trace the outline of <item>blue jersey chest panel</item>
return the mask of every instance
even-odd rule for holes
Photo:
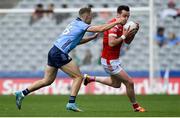
[[[68,53],[77,46],[82,39],[86,31],[89,26],[89,25],[84,22],[79,18],[76,18],[78,19],[72,21],[65,29],[63,32],[58,38],[55,42],[54,45],[64,52],[64,53]]]

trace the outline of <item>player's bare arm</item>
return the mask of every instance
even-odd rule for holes
[[[122,19],[120,18],[115,22],[113,22],[108,24],[98,25],[94,26],[90,26],[87,30],[87,31],[92,32],[103,32],[110,29],[111,28],[118,24],[122,24],[126,21],[123,21],[126,19]]]
[[[86,37],[82,37],[84,38],[80,41],[79,45],[86,43],[97,38],[99,34],[100,33],[95,33],[94,35]]]

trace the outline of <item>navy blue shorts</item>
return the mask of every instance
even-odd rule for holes
[[[69,55],[63,52],[55,46],[53,46],[50,50],[48,54],[48,65],[56,68],[60,68],[61,66],[65,65],[71,61],[72,59]]]

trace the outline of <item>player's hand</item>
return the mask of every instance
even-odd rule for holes
[[[92,35],[88,37],[91,39],[96,39],[98,37],[100,33],[95,33]]]
[[[136,22],[137,26],[136,28],[138,32],[140,25],[139,27],[139,23]]]
[[[137,26],[136,28],[129,31],[127,35],[130,37],[134,35],[138,32],[139,28],[139,24],[137,23],[136,22]]]
[[[97,38],[98,37],[100,33],[95,33],[93,36],[93,38]]]
[[[133,29],[127,33],[129,34],[127,35],[135,35],[138,31],[138,29]]]
[[[126,38],[129,33],[130,31],[130,27],[129,25],[128,29],[123,28],[123,34]]]
[[[127,20],[127,19],[123,17],[119,17],[121,18],[118,18],[116,22],[119,24],[123,25],[126,24]]]

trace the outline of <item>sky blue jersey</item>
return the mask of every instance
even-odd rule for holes
[[[82,39],[86,31],[89,26],[89,24],[87,24],[84,22],[79,18],[78,18],[74,20],[66,27],[66,28],[63,32],[58,38],[55,42],[54,45],[65,53],[68,53],[77,46]]]

